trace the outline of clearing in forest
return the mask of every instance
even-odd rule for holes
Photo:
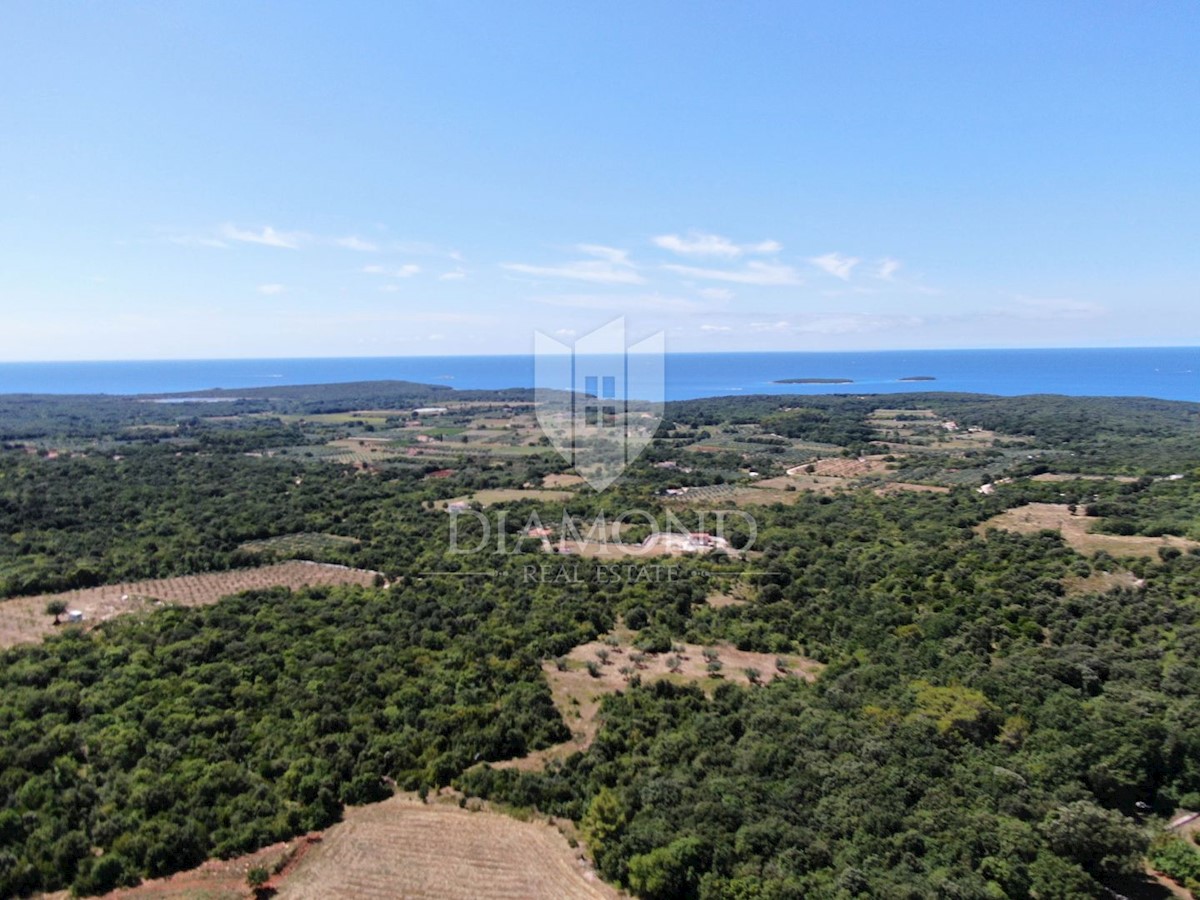
[[[547,490],[514,488],[510,489],[499,488],[495,489],[482,489],[474,493],[470,499],[486,507],[499,503],[516,502],[526,500],[559,503],[571,500],[574,496],[573,492],[561,490]]]
[[[949,493],[951,488],[947,486],[905,482],[889,482],[873,490],[875,494],[881,496],[903,492],[936,493]]]
[[[293,900],[342,897],[387,900],[394,898],[531,898],[537,900],[615,900],[627,896],[602,882],[593,871],[582,848],[572,849],[563,833],[545,822],[523,822],[490,810],[478,800],[470,801],[471,809],[460,809],[450,797],[423,803],[413,794],[399,794],[378,804],[346,808],[343,821],[326,829],[229,860],[210,859],[196,868],[105,895],[105,900],[244,900],[251,896],[246,877],[252,868],[264,868],[271,876],[259,894]],[[53,896],[53,900],[66,900],[66,891]]]
[[[585,483],[585,479],[577,474],[563,473],[545,475],[542,480],[543,486],[547,488],[570,488],[577,487]]]
[[[1042,530],[1051,530],[1060,532],[1065,542],[1084,556],[1103,550],[1115,557],[1145,556],[1156,557],[1158,548],[1171,547],[1186,551],[1200,546],[1197,542],[1173,536],[1149,537],[1093,533],[1090,528],[1104,520],[1071,513],[1067,504],[1035,503],[1008,510],[978,525],[976,531],[983,536],[990,529],[1007,530],[1025,534],[1037,533]]]
[[[554,702],[572,734],[571,740],[517,759],[491,764],[497,768],[541,770],[549,760],[565,758],[590,746],[599,729],[598,714],[602,696],[624,690],[635,675],[644,682],[667,679],[680,683],[696,682],[709,691],[722,682],[750,685],[748,670],[754,670],[760,684],[780,678],[799,677],[812,682],[824,667],[821,663],[803,657],[743,651],[726,644],[705,647],[694,644],[678,644],[679,651],[667,653],[639,653],[631,643],[634,633],[621,629],[613,636],[577,646],[561,659],[544,662],[542,667],[550,687]],[[709,665],[712,658],[721,664],[719,671],[710,671]],[[593,664],[596,674],[589,672],[588,663]],[[668,661],[678,661],[673,671]]]
[[[398,795],[380,803],[346,809],[345,820],[329,829],[282,878],[271,882],[279,900],[324,900],[335,897],[387,900],[394,898],[453,900],[482,897],[519,900],[611,900],[623,896],[597,878],[581,848],[571,849],[565,836],[550,824],[521,821],[487,809],[472,811],[444,803],[425,804],[409,795]]]
[[[828,458],[815,460],[799,468],[803,472],[810,466],[814,469],[813,475],[841,478],[858,478],[875,474],[881,474],[888,471],[889,462],[882,454],[864,457],[852,458]]]
[[[358,539],[335,534],[305,532],[278,536],[242,543],[238,549],[252,553],[274,553],[281,557],[302,558],[318,555],[323,552],[356,547],[361,543]]]
[[[82,627],[89,627],[118,615],[155,609],[163,605],[199,606],[215,603],[219,598],[245,591],[281,587],[296,589],[306,586],[349,584],[371,586],[379,573],[337,565],[295,560],[266,566],[117,584],[66,592],[0,600],[0,648],[44,639],[49,634],[74,625],[53,626],[53,617],[44,613],[49,602],[62,601],[69,610],[83,612]]]

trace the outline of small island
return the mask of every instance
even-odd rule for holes
[[[777,380],[772,383],[779,384],[853,384],[853,379],[837,378],[790,378]]]
[[[922,375],[918,376],[911,376],[905,377],[898,379],[902,382],[930,382],[938,380],[933,376]]]

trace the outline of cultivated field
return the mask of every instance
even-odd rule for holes
[[[299,588],[305,586],[347,584],[372,585],[377,572],[306,561],[290,561],[260,567],[111,585],[56,594],[47,594],[0,601],[0,647],[38,641],[58,630],[53,624],[53,618],[44,613],[49,601],[60,600],[66,603],[68,609],[81,611],[84,615],[82,626],[87,627],[121,614],[149,611],[164,605],[196,606],[212,604],[222,597],[245,591],[277,587]]]
[[[293,900],[380,900],[434,898],[525,898],[551,900],[614,900],[627,896],[603,883],[594,873],[583,849],[572,849],[561,831],[546,822],[522,822],[486,808],[486,804],[470,800],[471,811],[459,808],[453,796],[422,802],[413,794],[399,794],[381,803],[345,809],[344,820],[323,832],[309,834],[230,860],[209,860],[195,868],[105,895],[105,900],[246,900],[254,895],[246,885],[249,869],[261,866],[271,874],[263,895]],[[66,891],[47,896],[45,900],[68,900]]]
[[[325,445],[331,452],[326,458],[334,462],[362,465],[369,465],[403,457],[406,453],[403,448],[387,441],[351,438],[332,441]]]
[[[471,811],[443,803],[426,804],[403,794],[380,803],[346,810],[345,821],[329,829],[274,886],[279,900],[330,900],[336,898],[379,900],[406,898],[418,900],[471,900],[485,898],[520,900],[614,900],[622,895],[599,880],[588,864],[583,849],[572,849],[563,835],[550,824],[523,822],[492,811]]]
[[[1112,535],[1092,533],[1089,529],[1103,520],[1072,514],[1066,504],[1031,503],[1007,511],[977,526],[977,532],[984,535],[988,529],[1008,530],[1027,534],[1045,530],[1059,531],[1066,543],[1082,554],[1089,555],[1101,549],[1116,557],[1143,556],[1156,557],[1158,548],[1174,547],[1184,551],[1200,546],[1197,542],[1173,536],[1153,537]]]

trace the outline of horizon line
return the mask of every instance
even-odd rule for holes
[[[254,362],[293,362],[327,360],[465,359],[477,358],[534,358],[535,354],[531,351],[523,353],[467,353],[388,355],[276,356],[182,357],[160,357],[0,360],[0,366],[86,364],[171,363]],[[1051,352],[1097,350],[1179,350],[1200,349],[1200,341],[1193,343],[1150,345],[1006,346],[988,347],[924,347],[822,350],[809,349],[731,350],[696,350],[666,351],[664,356],[722,356],[745,355],[820,354],[855,354],[923,353],[956,352]]]

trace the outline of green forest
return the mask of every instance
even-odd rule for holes
[[[199,608],[167,608],[59,631],[47,641],[0,650],[0,897],[64,889],[86,897],[336,823],[345,806],[448,785],[507,809],[574,820],[602,877],[642,898],[1086,898],[1136,893],[1148,862],[1186,886],[1200,887],[1200,852],[1163,825],[1181,810],[1200,810],[1200,548],[1081,552],[1056,531],[989,531],[988,520],[1031,503],[1067,505],[1099,535],[1200,540],[1200,405],[1133,399],[888,395],[889,408],[922,410],[996,433],[980,450],[921,433],[902,446],[872,422],[879,397],[719,398],[670,404],[653,446],[609,491],[503,500],[511,542],[470,558],[453,552],[444,501],[492,489],[518,490],[569,468],[536,444],[504,456],[455,445],[435,457],[396,455],[368,470],[322,457],[331,441],[379,435],[382,428],[334,416],[435,402],[489,403],[487,416],[510,415],[528,397],[379,383],[252,393],[214,403],[155,404],[119,398],[5,398],[0,469],[0,597],[14,598],[138,579],[256,566],[274,557],[244,544],[297,534],[335,535],[308,558],[385,572],[388,586],[254,590]],[[745,508],[757,523],[752,554],[677,558],[672,582],[617,583],[593,576],[600,561],[579,557],[575,584],[531,583],[524,573],[548,559],[522,532],[527,519],[582,521],[636,507],[698,527],[705,507],[666,495],[680,486],[727,492],[807,459],[869,456],[930,490],[887,492],[870,479],[820,491],[767,492]],[[826,666],[814,683],[784,676],[768,683],[644,681],[636,675],[602,702],[600,732],[589,748],[534,772],[491,766],[570,737],[541,666],[622,624],[651,652],[682,642],[809,658]],[[705,597],[737,586],[747,602],[714,607]],[[469,414],[452,412],[441,425],[470,431]],[[399,414],[385,435],[407,448]]]

